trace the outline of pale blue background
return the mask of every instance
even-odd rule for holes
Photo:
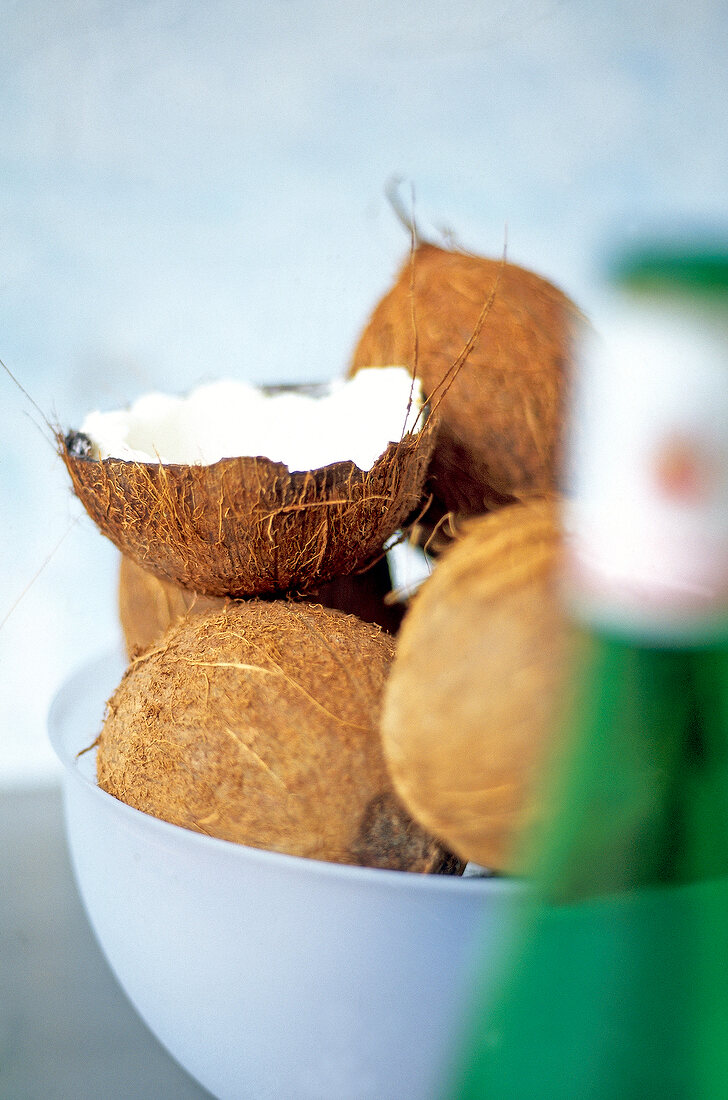
[[[723,227],[726,222],[728,5],[717,0],[671,0],[641,4],[619,0],[502,0],[495,2],[285,0],[199,3],[92,0],[5,0],[0,38],[0,355],[54,424],[76,426],[88,409],[126,401],[152,386],[182,391],[198,380],[232,374],[258,381],[330,377],[344,369],[360,328],[407,251],[408,241],[384,197],[389,177],[400,175],[415,189],[417,218],[426,235],[448,230],[475,252],[500,255],[507,232],[509,257],[554,279],[589,311],[598,298],[597,264],[605,243],[685,216]],[[116,640],[116,552],[80,513],[39,414],[2,374],[0,474],[0,636],[0,783],[39,782],[55,774],[43,724],[50,698],[69,670]]]

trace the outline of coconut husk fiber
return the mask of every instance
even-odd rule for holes
[[[573,635],[561,605],[558,581],[561,541],[554,501],[514,503],[487,515],[469,519],[415,595],[398,634],[396,655],[385,691],[382,718],[382,740],[394,786],[413,816],[461,857],[498,871],[510,871],[522,831],[540,820],[540,774],[556,738],[555,720],[569,665]]]
[[[575,332],[584,319],[572,301],[550,281],[527,269],[505,261],[442,248],[426,242],[417,245],[402,266],[393,285],[376,306],[357,343],[350,369],[352,373],[366,367],[401,364],[416,372],[426,396],[441,418],[427,484],[442,512],[479,514],[515,499],[556,490],[564,426],[564,398]]]
[[[169,627],[184,618],[224,607],[230,598],[204,596],[162,579],[140,566],[129,557],[121,555],[118,579],[118,602],[119,616],[127,655],[131,659],[156,643]],[[376,623],[390,633],[396,633],[404,613],[403,605],[388,603],[386,599],[392,588],[386,557],[381,557],[368,571],[335,579],[309,595],[307,599],[354,614],[368,622]]]
[[[245,845],[334,862],[425,872],[462,870],[462,866],[409,815],[394,792],[384,762],[379,734],[381,695],[393,656],[394,640],[377,627],[334,609],[284,600],[248,600],[186,619],[170,629],[157,645],[132,662],[112,698],[98,743],[97,766],[99,784],[107,792],[140,810],[186,828]]]
[[[123,553],[157,576],[201,595],[241,597],[309,592],[334,579],[361,569],[382,553],[382,547],[418,506],[434,441],[434,420],[429,419],[421,429],[388,446],[369,471],[362,471],[352,461],[338,462],[309,472],[290,471],[286,465],[260,457],[226,458],[208,466],[142,463],[115,459],[96,460],[84,454],[84,437],[75,432],[58,440],[60,453],[71,477],[74,491],[98,527]]]

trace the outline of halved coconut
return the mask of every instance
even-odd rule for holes
[[[352,360],[351,371],[403,363],[421,379],[424,395],[439,412],[440,422],[430,473],[430,488],[441,505],[440,513],[478,514],[518,498],[551,492],[557,487],[564,423],[563,406],[574,333],[584,319],[572,301],[549,280],[509,262],[441,248],[423,241],[402,266],[393,285],[376,306],[361,335]]]
[[[159,577],[201,594],[240,597],[307,591],[366,566],[418,505],[434,441],[434,420],[426,418],[419,390],[404,367],[383,373],[381,382],[336,382],[315,395],[264,391],[229,382],[199,389],[186,400],[149,396],[128,411],[90,416],[79,431],[58,439],[76,493],[95,522],[123,553]],[[321,466],[307,465],[312,454],[324,460]]]

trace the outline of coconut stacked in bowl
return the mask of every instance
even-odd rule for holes
[[[244,844],[322,860],[421,872],[460,872],[468,859],[506,868],[504,854],[463,841],[455,820],[462,809],[470,836],[494,832],[487,798],[479,807],[472,790],[489,787],[487,739],[508,742],[508,731],[482,728],[484,698],[514,685],[489,683],[488,670],[468,661],[480,644],[454,618],[438,619],[436,580],[453,548],[441,532],[463,533],[474,518],[531,507],[554,492],[574,307],[551,283],[515,265],[422,245],[412,251],[391,289],[376,307],[355,350],[349,376],[317,390],[261,390],[236,382],[212,383],[183,398],[148,394],[127,410],[93,415],[58,442],[75,491],[100,529],[121,550],[120,607],[130,664],[110,701],[97,745],[98,784],[134,807],[185,827]],[[474,719],[470,733],[457,739],[446,721],[423,737],[417,703],[422,685],[410,669],[417,607],[435,598],[425,621],[438,621],[439,650],[422,638],[436,659],[427,674],[431,713],[433,692],[447,713],[452,677],[447,655],[472,670],[458,685]],[[403,529],[425,534],[435,568],[413,600],[402,625],[385,599],[386,546]],[[471,605],[482,577],[500,568],[493,552],[458,591],[460,605]],[[526,778],[516,786],[512,833],[531,792]],[[492,520],[485,539],[500,537]],[[500,759],[498,783],[509,771]]]

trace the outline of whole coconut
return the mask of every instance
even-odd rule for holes
[[[438,435],[429,470],[429,484],[441,511],[478,514],[517,498],[555,490],[563,433],[563,404],[573,338],[582,316],[568,297],[548,280],[516,264],[441,248],[423,241],[403,265],[393,285],[376,306],[357,344],[350,369],[353,373],[366,367],[402,364],[417,373],[425,396],[439,415]]]
[[[467,522],[462,534],[438,560],[438,565],[413,599],[398,636],[396,656],[385,691],[382,718],[383,746],[395,787],[413,816],[461,857],[498,871],[511,871],[521,833],[539,817],[538,782],[544,762],[554,742],[554,725],[573,638],[562,609],[557,587],[560,540],[555,505],[545,500],[515,504]]]
[[[170,581],[163,580],[128,557],[122,554],[119,570],[118,601],[120,620],[127,654],[131,659],[156,643],[168,628],[185,617],[223,608],[230,601],[223,597],[209,597],[184,589]],[[404,612],[402,605],[386,603],[386,598],[392,587],[386,559],[382,558],[369,571],[334,579],[307,598],[331,607],[337,607],[369,622],[376,623],[389,632],[396,633]]]
[[[181,826],[233,842],[328,861],[425,872],[461,869],[461,865],[408,814],[393,791],[382,754],[379,730],[381,694],[393,655],[394,641],[378,628],[343,613],[311,604],[250,600],[181,621],[129,668],[111,700],[98,742],[97,767],[99,786],[131,806]]]

